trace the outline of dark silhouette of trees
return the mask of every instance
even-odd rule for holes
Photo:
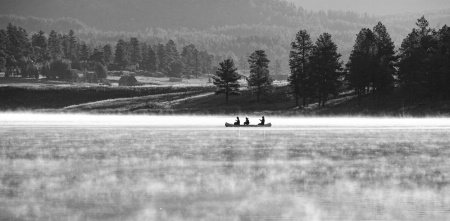
[[[250,68],[250,75],[247,81],[249,86],[252,90],[257,96],[257,101],[260,102],[260,96],[267,94],[273,81],[269,74],[269,65],[270,61],[268,60],[264,50],[257,50],[250,55],[248,61]]]
[[[370,29],[363,28],[357,36],[356,42],[350,56],[350,59],[346,65],[348,72],[346,79],[349,83],[347,88],[355,90],[358,97],[358,103],[360,106],[361,100],[361,96],[366,93],[369,89],[372,77],[376,67],[375,61],[376,57],[376,52],[375,37],[373,33]]]
[[[373,28],[373,31],[376,49],[375,60],[375,68],[372,87],[373,87],[373,92],[378,94],[383,97],[392,91],[392,89],[394,86],[394,75],[396,74],[396,70],[394,66],[398,59],[395,52],[395,47],[394,43],[389,34],[385,26],[380,22]]]
[[[289,63],[291,71],[291,74],[288,79],[291,90],[296,102],[296,106],[300,105],[299,104],[299,98],[303,96],[303,106],[307,106],[307,98],[309,97],[311,88],[310,87],[311,76],[310,63],[310,58],[313,47],[314,47],[309,35],[306,30],[300,30],[297,34],[294,42],[291,43],[292,49],[290,53],[290,58]]]
[[[390,92],[394,86],[394,75],[396,74],[396,70],[394,66],[397,61],[394,44],[384,25],[380,22],[371,30],[364,27],[357,36],[357,38],[348,62],[346,65],[348,72],[346,79],[348,82],[348,88],[355,90],[358,97],[358,103],[360,106],[362,94],[363,95],[371,91],[375,94],[384,97]]]
[[[413,105],[415,96],[420,95],[431,96],[433,100],[437,97],[437,95],[442,88],[440,83],[442,79],[439,75],[439,71],[434,71],[439,67],[433,66],[434,60],[436,60],[436,50],[439,44],[439,38],[437,32],[433,29],[429,28],[429,22],[423,17],[416,22],[417,28],[413,29],[411,33],[404,39],[400,48],[400,57],[398,75],[399,83],[409,91],[409,102]]]
[[[225,94],[226,100],[227,102],[229,99],[229,95],[240,95],[239,89],[240,85],[239,86],[238,80],[242,77],[236,72],[238,68],[236,68],[232,59],[227,59],[220,63],[219,66],[218,70],[216,72],[216,76],[213,76],[213,84],[218,88],[215,93],[217,94],[215,95],[221,94]]]
[[[318,98],[319,106],[325,106],[328,99],[329,95],[337,95],[341,84],[342,70],[342,63],[340,60],[341,55],[337,51],[337,45],[331,40],[331,34],[325,33],[319,36],[311,53],[311,59],[310,57],[311,67],[313,72],[312,81],[314,95]]]

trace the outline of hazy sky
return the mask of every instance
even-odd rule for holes
[[[422,12],[426,10],[439,9],[446,8],[450,8],[450,0],[289,0],[301,6],[307,10],[332,10],[355,11],[361,13],[365,13],[378,15],[393,14],[407,12]]]

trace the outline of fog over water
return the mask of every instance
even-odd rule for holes
[[[1,126],[17,126],[21,125],[36,126],[127,126],[158,127],[180,127],[212,128],[216,129],[224,127],[225,122],[232,123],[236,120],[236,116],[191,116],[187,115],[175,116],[161,116],[153,115],[149,116],[143,115],[95,115],[73,114],[42,114],[20,113],[1,113],[0,118]],[[420,128],[436,128],[443,129],[450,128],[450,118],[379,118],[357,117],[292,117],[266,116],[266,123],[272,123],[272,129],[297,129],[318,128],[322,129],[339,127],[342,128],[385,128],[383,129],[408,127],[409,129]],[[262,116],[243,116],[239,116],[242,124],[246,117],[250,118],[250,124],[257,124]]]
[[[224,122],[234,122],[235,116],[158,116],[3,113],[0,118],[0,220],[233,220],[359,220],[450,220],[450,155],[448,134],[450,123],[449,118],[319,118],[265,116],[266,122],[274,125],[270,128],[225,128]],[[249,116],[251,124],[256,124],[261,116]],[[242,123],[246,116],[240,116]]]

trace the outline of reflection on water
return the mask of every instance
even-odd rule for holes
[[[450,220],[450,141],[447,128],[450,124],[447,119],[351,119],[269,118],[275,126],[271,128],[253,130],[225,128],[221,125],[229,117],[183,117],[107,116],[57,115],[2,115],[0,121],[0,220]],[[191,122],[195,127],[187,127]]]

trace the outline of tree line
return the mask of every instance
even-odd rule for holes
[[[345,64],[340,60],[341,56],[337,51],[337,47],[329,33],[322,33],[313,44],[309,33],[305,30],[300,30],[291,44],[291,50],[289,56],[290,75],[288,79],[290,91],[295,100],[296,105],[305,107],[314,102],[318,102],[319,106],[324,106],[331,97],[337,96],[340,92],[351,90],[357,96],[359,106],[363,95],[373,94],[381,100],[391,95],[396,87],[408,91],[408,99],[412,105],[416,97],[428,98],[432,101],[446,100],[450,99],[450,45],[450,28],[445,25],[439,30],[432,29],[424,16],[417,20],[416,26],[403,41],[400,49],[396,52],[393,40],[385,27],[380,21],[373,29],[363,28],[358,34],[348,62]],[[250,88],[256,89],[258,102],[261,93],[271,86],[272,79],[270,78],[268,64],[264,51],[259,50],[247,57],[250,70],[248,81]],[[217,94],[225,93],[228,102],[228,95],[234,95],[239,94],[238,76],[233,61],[227,60],[221,63],[213,83],[218,87]],[[245,66],[245,62],[240,59],[239,66]]]
[[[198,50],[193,44],[183,47],[181,53],[178,52],[176,44],[172,39],[165,44],[149,45],[145,42],[141,42],[133,36],[129,41],[119,40],[114,49],[111,44],[93,45],[80,40],[71,29],[68,33],[58,33],[53,30],[47,35],[43,30],[29,36],[25,29],[9,23],[6,29],[0,29],[0,70],[5,69],[5,76],[18,75],[24,77],[34,77],[38,78],[40,74],[48,78],[68,80],[75,76],[71,69],[77,69],[81,71],[92,70],[96,73],[94,78],[106,78],[107,70],[123,70],[132,64],[139,66],[142,71],[159,72],[171,77],[191,76],[198,77],[209,73],[213,70],[214,56],[203,50]]]
[[[137,65],[144,70],[152,72],[160,72],[171,77],[198,77],[210,74],[213,69],[214,60],[214,56],[203,50],[198,50],[193,43],[182,48],[181,53],[178,51],[176,43],[172,40],[170,40],[165,44],[147,45],[147,43],[141,43],[138,39],[133,37],[128,43],[122,40],[118,41],[115,48],[114,64],[112,67],[115,69],[125,69],[129,64]],[[104,47],[110,47],[109,44]],[[106,49],[110,52],[110,48]]]

